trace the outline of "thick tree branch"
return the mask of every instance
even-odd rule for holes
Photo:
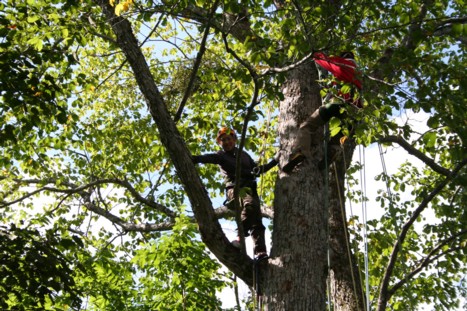
[[[466,36],[458,35],[453,33],[453,25],[456,24],[463,24],[464,28],[467,23],[467,17],[461,17],[457,18],[452,18],[442,21],[437,27],[433,35],[436,36],[440,36],[447,35],[455,37],[455,38],[463,44],[467,44],[467,38]]]
[[[447,176],[451,175],[451,171],[439,165],[431,158],[425,155],[425,154],[414,147],[400,136],[387,136],[379,139],[379,143],[396,143],[406,150],[410,154],[416,157],[426,164],[436,172],[442,175]]]
[[[217,219],[210,199],[203,186],[202,182],[192,161],[190,153],[171,116],[155,82],[145,58],[139,46],[129,21],[121,17],[115,15],[114,10],[106,0],[94,0],[100,7],[108,22],[116,35],[118,44],[126,56],[135,76],[138,85],[145,99],[151,115],[159,131],[162,143],[167,150],[172,162],[189,198],[200,232],[202,240],[218,259],[234,273],[244,280],[247,284],[252,285],[253,279],[251,272],[254,263],[252,259],[238,251],[230,242],[225,235]]]
[[[415,48],[415,39],[414,39],[417,33],[421,31],[421,27],[424,20],[427,14],[428,10],[428,8],[432,5],[433,1],[431,0],[425,0],[425,1],[421,7],[418,15],[412,24],[410,25],[408,34],[407,35],[404,39],[402,43],[402,45],[406,48],[410,50],[414,50]]]

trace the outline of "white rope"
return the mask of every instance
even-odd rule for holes
[[[391,190],[389,182],[389,177],[386,166],[383,152],[382,145],[378,143],[378,144],[380,155],[384,175],[384,177],[386,184],[387,191],[389,202],[389,211],[391,216],[393,216],[393,196]],[[397,220],[393,217],[393,223],[395,230],[396,236],[399,236],[399,227],[397,223]]]
[[[386,183],[387,191],[390,201],[391,203],[392,201],[392,195],[391,190],[389,185],[388,176],[387,170],[384,157],[383,150],[381,144],[378,143],[378,144],[380,155],[383,171],[385,175],[385,178],[384,176]]]
[[[266,125],[266,134],[263,140],[263,143],[261,147],[260,156],[258,160],[258,165],[262,165],[264,157],[270,126],[272,105],[271,101],[268,107],[268,111]],[[255,267],[253,271],[253,289],[255,292],[255,299],[253,299],[253,309],[259,311],[263,309],[263,305],[262,301],[258,295],[256,291],[259,281],[256,276],[258,268],[255,263]],[[263,200],[263,178],[260,179],[258,198],[259,196],[260,207]]]
[[[364,253],[365,280],[366,304],[366,310],[368,311],[370,310],[369,289],[369,275],[368,252],[368,248],[367,225],[367,217],[366,194],[366,170],[365,153],[365,149],[359,146],[359,151],[360,163],[363,163],[362,168],[360,171],[361,196],[362,204],[363,229]]]

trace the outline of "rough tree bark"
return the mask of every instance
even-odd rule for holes
[[[266,310],[324,310],[326,306],[327,242],[327,212],[324,208],[324,178],[316,165],[323,155],[321,144],[323,136],[321,131],[317,131],[313,140],[311,152],[312,157],[301,164],[289,175],[281,173],[276,183],[274,209],[275,215],[273,227],[271,256],[265,283],[265,298]],[[283,86],[284,99],[280,104],[280,124],[279,129],[282,163],[286,160],[299,125],[309,115],[322,104],[317,83],[317,74],[315,66],[309,63],[289,72],[287,79]]]

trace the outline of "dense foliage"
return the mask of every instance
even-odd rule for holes
[[[465,163],[467,133],[465,57],[467,30],[464,1],[266,1],[126,1],[110,1],[117,17],[130,21],[154,80],[186,146],[193,155],[217,150],[213,139],[219,126],[231,125],[247,138],[241,142],[262,164],[272,157],[281,145],[276,136],[284,73],[303,61],[309,62],[311,53],[320,50],[330,53],[353,49],[364,74],[366,108],[352,117],[360,121],[354,138],[365,147],[377,142],[404,147],[411,156],[396,174],[378,176],[388,186],[377,199],[385,214],[369,224],[370,296],[375,305],[383,290],[392,310],[414,310],[421,305],[433,303],[438,311],[454,309],[460,296],[465,293],[467,201]],[[170,310],[211,310],[222,309],[216,293],[230,284],[198,234],[194,212],[187,199],[187,191],[173,165],[176,160],[167,150],[165,140],[169,140],[155,124],[137,73],[132,69],[97,1],[25,1],[0,0],[0,89],[1,95],[0,118],[0,191],[0,249],[1,305],[3,309]],[[215,166],[198,166],[198,171],[215,208],[223,202],[222,180]],[[276,174],[270,173],[261,178],[260,190],[264,205],[272,209]],[[411,122],[397,123],[396,117],[419,111],[429,115],[422,133]],[[361,249],[359,226],[352,228],[354,251]],[[348,199],[360,202],[360,194],[349,190]],[[414,165],[412,158],[422,159],[423,165]],[[233,216],[219,209],[219,217]],[[330,124],[336,128],[343,125],[335,120]],[[248,114],[248,128],[242,128]],[[350,169],[358,171],[360,162]],[[358,182],[349,176],[349,184]]]

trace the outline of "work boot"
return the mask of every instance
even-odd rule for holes
[[[255,254],[255,261],[258,262],[265,259],[269,258],[267,253],[265,252],[262,252]]]
[[[299,151],[290,156],[289,160],[286,164],[282,169],[285,173],[290,174],[295,167],[295,166],[304,161],[306,157]]]
[[[231,200],[226,199],[223,204],[225,206],[230,210],[235,210],[235,199],[231,199]]]
[[[236,248],[240,249],[241,247],[240,237],[237,236],[235,240],[231,241],[231,244]]]

